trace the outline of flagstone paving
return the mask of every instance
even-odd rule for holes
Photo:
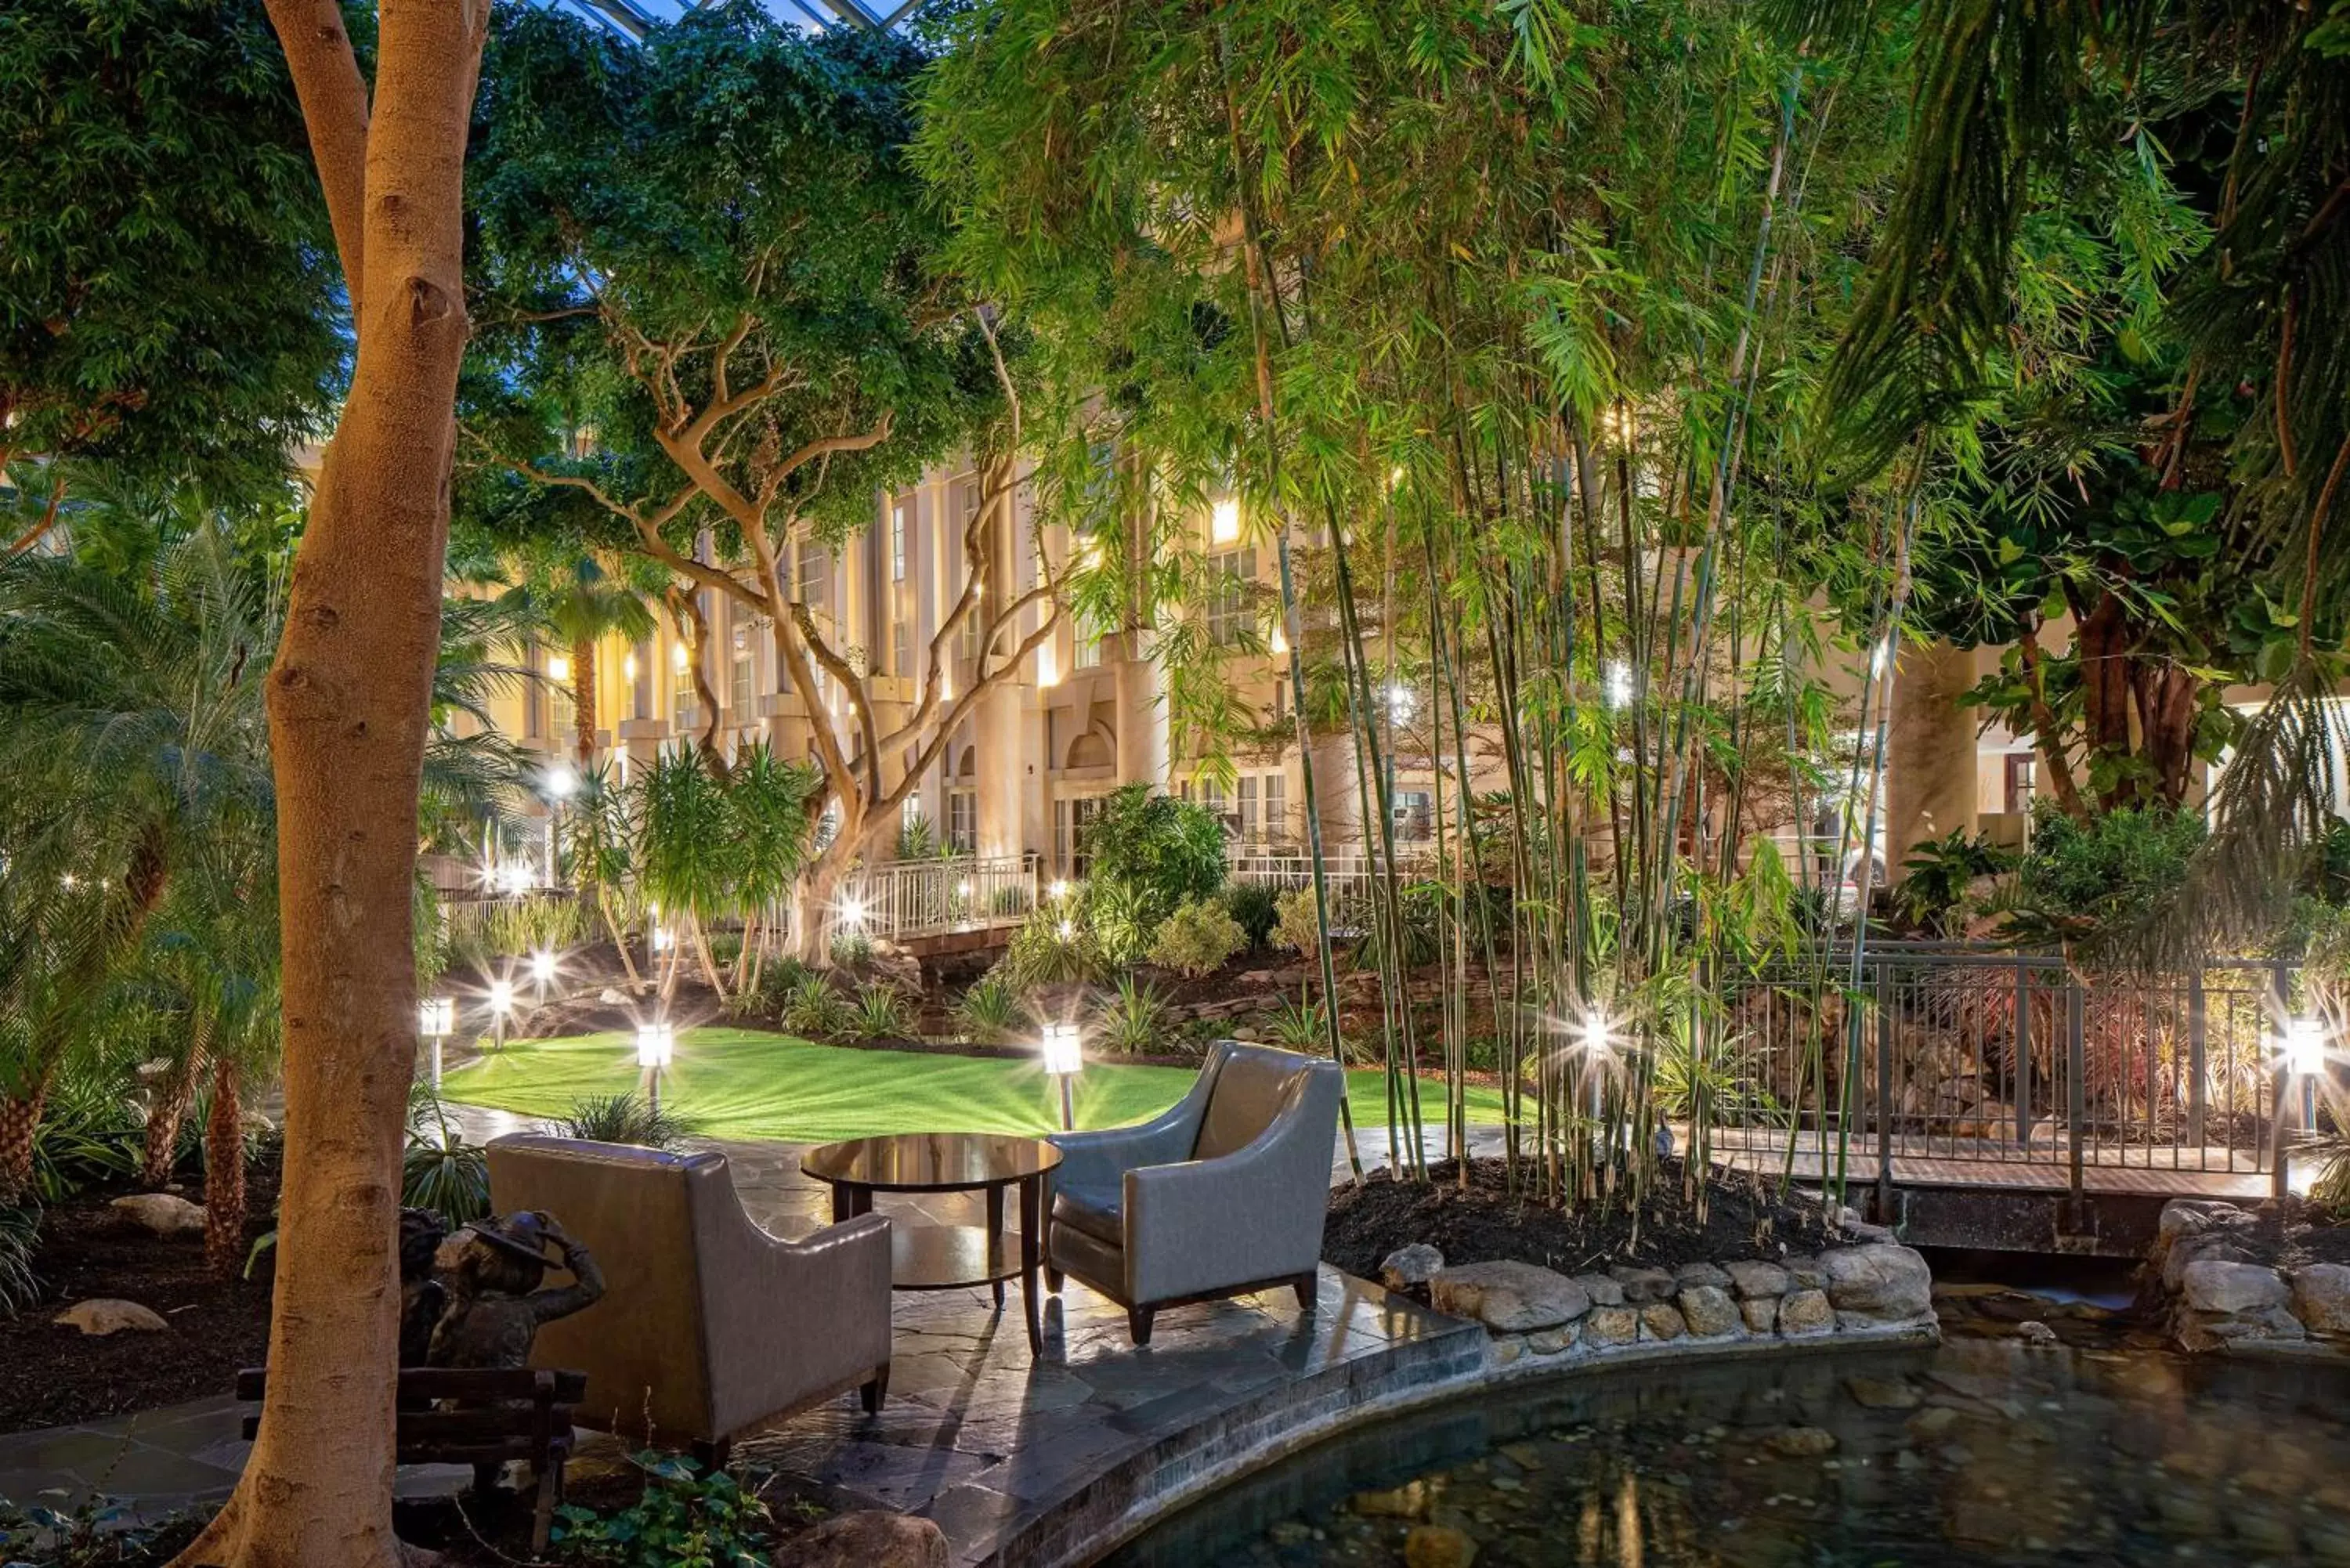
[[[1325,1267],[1313,1312],[1302,1313],[1287,1292],[1162,1313],[1149,1347],[1130,1345],[1123,1309],[1073,1282],[1047,1305],[1043,1351],[1029,1352],[1015,1289],[1001,1312],[982,1290],[897,1295],[890,1398],[879,1417],[868,1417],[847,1397],[738,1443],[740,1459],[810,1478],[873,1504],[930,1515],[946,1531],[959,1564],[1036,1568],[1083,1561],[1087,1545],[1124,1533],[1168,1500],[1197,1490],[1259,1448],[1336,1420],[1351,1408],[1401,1399],[1473,1375],[1484,1354],[1482,1329],[1430,1313]],[[236,1435],[244,1407],[224,1397],[78,1427],[0,1437],[0,1497],[58,1506],[98,1493],[154,1514],[226,1495],[248,1449]],[[799,1145],[721,1144],[750,1214],[778,1234],[801,1236],[830,1221],[830,1189],[801,1174]],[[977,1223],[975,1196],[881,1197],[877,1208],[951,1223]],[[452,1466],[403,1469],[403,1495],[453,1491],[467,1477]],[[523,1117],[464,1109],[468,1135],[483,1138],[527,1127]],[[1383,1138],[1367,1132],[1362,1147],[1367,1166],[1384,1158]]]

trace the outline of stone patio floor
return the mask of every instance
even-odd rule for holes
[[[1059,1299],[1047,1298],[1043,1353],[1029,1353],[1015,1283],[1000,1313],[983,1290],[897,1295],[890,1398],[879,1417],[866,1417],[848,1397],[737,1442],[738,1459],[816,1480],[884,1507],[930,1515],[946,1531],[958,1564],[1035,1568],[1084,1561],[1083,1543],[1115,1537],[1170,1497],[1189,1492],[1255,1448],[1363,1405],[1401,1398],[1471,1376],[1483,1357],[1483,1330],[1437,1315],[1325,1266],[1314,1312],[1303,1314],[1287,1291],[1162,1313],[1149,1347],[1130,1345],[1123,1309],[1071,1281]],[[152,1515],[226,1495],[248,1451],[237,1430],[244,1407],[224,1397],[86,1425],[0,1437],[0,1498],[60,1507],[98,1493]],[[800,1145],[722,1144],[748,1212],[775,1233],[799,1237],[830,1221],[830,1189],[799,1173]],[[877,1210],[951,1223],[978,1223],[975,1196],[880,1197]],[[403,1495],[453,1491],[466,1478],[454,1467],[415,1467],[400,1472]],[[469,1108],[463,1116],[472,1136],[484,1138],[528,1125],[521,1118]],[[1362,1140],[1367,1167],[1384,1154],[1375,1132]]]

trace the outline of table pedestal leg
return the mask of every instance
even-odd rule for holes
[[[1032,1355],[1041,1355],[1041,1335],[1038,1292],[1038,1274],[1044,1235],[1043,1195],[1045,1179],[1040,1176],[1024,1179],[1020,1183],[1021,1271],[1024,1318]]]
[[[990,1186],[984,1189],[985,1224],[987,1245],[987,1266],[990,1272],[994,1271],[994,1260],[1003,1236],[1003,1189],[1000,1186]],[[1000,1278],[992,1282],[994,1306],[1000,1311],[1004,1304],[1005,1293],[1004,1282]]]

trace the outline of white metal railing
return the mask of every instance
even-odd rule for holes
[[[971,856],[884,863],[853,874],[843,883],[835,906],[844,916],[854,913],[853,926],[872,937],[893,940],[1019,925],[1036,906],[1038,856],[1029,854],[984,857]]]

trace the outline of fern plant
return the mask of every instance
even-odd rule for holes
[[[847,1033],[863,1042],[910,1037],[914,1030],[914,1010],[901,991],[890,984],[874,984],[863,987],[848,1019]]]
[[[552,1136],[665,1150],[677,1149],[694,1129],[691,1120],[654,1106],[646,1098],[630,1091],[607,1096],[588,1096],[575,1101],[569,1112],[548,1122],[542,1129]]]
[[[1025,1021],[1024,1012],[1011,984],[1002,977],[992,974],[982,978],[966,991],[957,1005],[956,1017],[962,1033],[973,1044],[1002,1044],[1018,1032]]]
[[[791,1032],[816,1039],[834,1038],[847,1032],[850,1015],[848,1006],[822,974],[804,974],[786,997],[783,1010],[783,1022]]]
[[[1154,987],[1129,975],[1120,978],[1115,993],[1104,999],[1096,1014],[1096,1035],[1105,1047],[1135,1055],[1149,1052],[1164,1032],[1167,1005]]]

